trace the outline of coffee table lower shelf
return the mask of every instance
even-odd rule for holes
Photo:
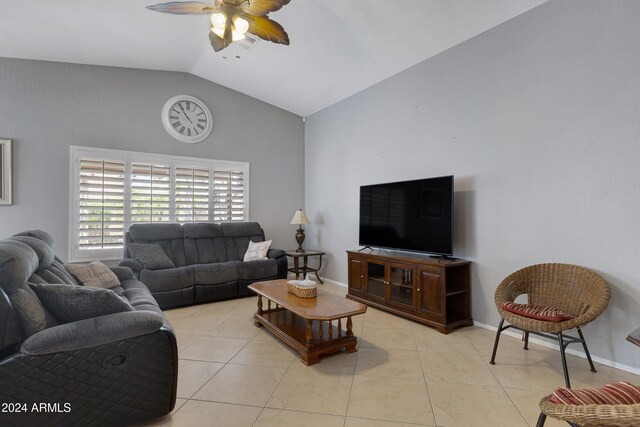
[[[344,349],[346,353],[351,353],[356,351],[357,338],[353,335],[351,316],[346,317],[346,330],[342,329],[342,319],[331,321],[307,320],[281,307],[254,314],[255,325],[264,327],[292,348],[299,352],[302,362],[306,365],[312,365],[319,362],[319,357],[324,354],[334,353]]]

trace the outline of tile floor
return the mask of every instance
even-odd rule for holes
[[[179,377],[176,408],[170,415],[141,424],[145,426],[260,426],[383,427],[425,425],[454,427],[467,426],[534,426],[537,420],[539,399],[563,383],[559,352],[532,344],[529,351],[523,351],[520,340],[505,336],[501,339],[496,366],[489,363],[494,337],[494,332],[475,327],[462,328],[444,336],[431,328],[369,307],[365,315],[354,317],[354,332],[359,342],[359,351],[351,354],[341,353],[323,358],[320,363],[309,367],[302,364],[294,352],[263,329],[254,326],[252,317],[257,305],[253,297],[165,311],[176,331],[179,349]],[[570,373],[574,387],[626,380],[640,385],[640,376],[597,364],[598,373],[590,373],[586,360],[569,355]],[[326,283],[321,290],[345,295],[346,288]],[[546,426],[567,426],[549,419]]]

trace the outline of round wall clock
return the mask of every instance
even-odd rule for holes
[[[169,99],[165,104],[162,110],[162,121],[165,128],[172,137],[184,143],[197,143],[202,141],[208,137],[211,132],[213,125],[212,115],[206,105],[200,100],[194,97],[186,95],[179,95]]]

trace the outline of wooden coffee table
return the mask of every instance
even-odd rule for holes
[[[348,353],[356,352],[357,339],[352,333],[352,316],[365,313],[366,305],[318,289],[318,296],[314,298],[301,298],[288,292],[287,280],[275,280],[254,283],[248,287],[258,294],[258,309],[254,316],[256,327],[264,326],[277,337],[300,353],[301,361],[306,365],[312,365],[319,362],[320,355],[337,352],[343,349]],[[346,330],[342,329],[343,321],[346,317]],[[262,299],[266,299],[266,307]],[[337,321],[335,327],[333,321]]]

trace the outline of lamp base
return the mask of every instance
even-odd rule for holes
[[[304,231],[301,225],[300,225],[296,233],[295,238],[298,243],[298,247],[295,251],[300,253],[305,251],[302,247],[302,245],[305,239],[305,236]]]

